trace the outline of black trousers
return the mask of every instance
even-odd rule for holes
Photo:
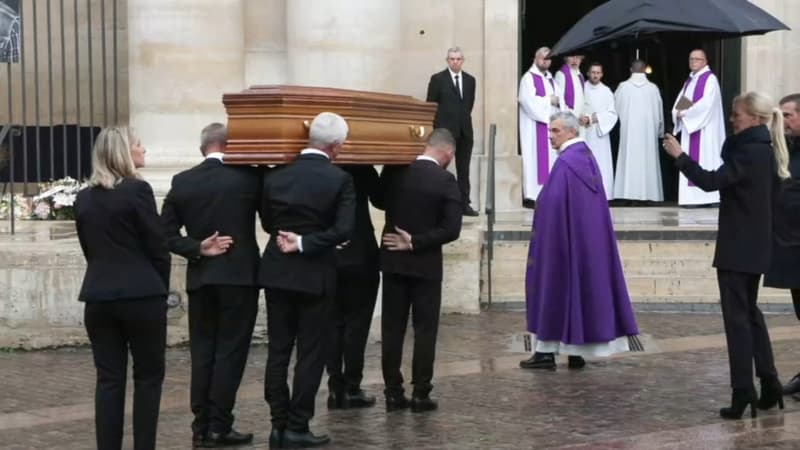
[[[95,396],[95,421],[97,450],[117,450],[122,448],[126,387],[129,349],[133,359],[134,394],[133,399],[133,448],[137,450],[155,450],[160,401],[165,370],[166,324],[166,297],[155,297],[102,302],[85,303],[84,322],[91,344],[97,376]]]
[[[426,397],[432,389],[433,369],[441,303],[441,280],[434,280],[384,273],[383,277],[382,320],[381,324],[382,334],[382,368],[386,396],[398,396],[404,393],[401,369],[403,346],[409,313],[411,309],[414,334],[414,343],[412,365],[412,374],[413,396]]]
[[[281,429],[285,428],[300,432],[308,430],[308,424],[314,413],[314,405],[325,364],[325,353],[324,340],[328,336],[329,314],[332,299],[324,296],[316,296],[279,289],[266,289],[268,335],[269,339],[268,354],[265,377],[265,398],[270,407],[273,427]],[[294,369],[293,386],[290,394],[288,383],[288,368],[295,341],[297,345],[297,359]]]
[[[455,159],[457,180],[461,194],[464,206],[470,205],[470,164],[473,146],[473,137],[466,138],[462,136],[456,139],[456,146]]]
[[[344,392],[355,393],[359,391],[363,376],[364,354],[379,284],[379,274],[376,266],[359,270],[339,270],[337,276],[337,290],[331,313],[332,323],[328,340],[327,358],[328,386],[330,392]]]
[[[188,315],[191,361],[191,409],[194,415],[192,429],[195,434],[204,434],[208,432],[226,433],[231,430],[234,420],[232,412],[246,363],[258,310],[258,287],[211,285],[189,292],[189,308]]]
[[[777,377],[769,335],[763,316],[757,305],[758,288],[761,275],[729,271],[718,269],[717,274],[728,350],[732,389],[750,389],[753,385],[753,364],[755,360],[755,373],[761,379]]]

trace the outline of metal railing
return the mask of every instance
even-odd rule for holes
[[[490,308],[492,304],[492,268],[494,244],[494,227],[496,220],[495,193],[495,145],[497,129],[496,124],[490,124],[489,132],[488,149],[487,182],[486,204],[485,209],[487,220],[487,227],[485,245],[487,246],[486,250],[487,264],[487,300],[486,309]]]
[[[17,30],[0,28],[0,43],[14,32],[18,35],[16,52],[7,52],[1,63],[6,65],[5,71],[0,71],[0,96],[6,95],[6,102],[0,101],[0,175],[1,193],[10,199],[9,217],[11,234],[15,232],[15,194],[31,195],[37,193],[39,183],[69,177],[81,180],[90,174],[90,154],[94,139],[102,126],[119,123],[127,115],[120,105],[121,70],[118,49],[123,48],[120,22],[126,18],[121,12],[127,10],[127,0],[0,0],[0,14],[16,14]]]

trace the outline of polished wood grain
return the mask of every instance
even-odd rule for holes
[[[307,144],[310,121],[320,112],[329,111],[343,116],[347,121],[349,128],[348,140],[335,162],[342,164],[409,164],[424,150],[424,143],[431,131],[436,105],[407,96],[331,88],[276,85],[250,87],[242,92],[222,95],[228,118],[228,140],[225,161],[232,164],[283,164],[292,161]]]

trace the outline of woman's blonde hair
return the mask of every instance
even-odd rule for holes
[[[98,135],[94,144],[92,154],[92,174],[89,180],[89,186],[98,186],[108,189],[112,189],[125,178],[141,178],[135,167],[131,152],[132,145],[136,143],[138,138],[132,128],[124,126],[111,126],[103,129]]]
[[[777,164],[778,174],[781,179],[789,179],[791,175],[788,167],[789,163],[789,157],[788,150],[784,134],[784,125],[782,112],[779,108],[775,107],[771,98],[764,94],[757,92],[749,92],[734,98],[734,104],[741,102],[748,114],[759,118],[759,122],[769,128],[772,140],[772,144],[774,151]]]

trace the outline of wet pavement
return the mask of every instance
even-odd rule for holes
[[[729,400],[728,369],[720,315],[639,313],[638,317],[648,351],[591,361],[584,370],[568,370],[564,363],[555,371],[524,371],[516,366],[526,355],[510,352],[511,335],[524,329],[524,312],[496,311],[473,315],[442,316],[433,396],[441,401],[439,411],[417,414],[406,411],[387,413],[382,403],[379,343],[368,344],[365,389],[379,397],[378,406],[364,410],[327,411],[325,381],[318,397],[317,412],[311,429],[332,435],[331,449],[534,449],[543,448],[586,449],[800,449],[800,405],[787,397],[786,410],[761,412],[757,420],[723,421],[716,412]],[[94,447],[93,414],[94,371],[88,347],[42,351],[0,353],[0,447],[7,449],[86,449]],[[187,347],[169,348],[159,431],[158,449],[190,449],[190,414],[188,406],[189,359]],[[258,345],[252,349],[236,409],[236,428],[257,434],[254,444],[243,448],[268,448],[269,416],[263,397],[263,375],[267,349]],[[793,315],[769,315],[768,319],[779,371],[784,380],[800,370],[800,326]],[[126,448],[131,448],[130,415],[126,416]]]

